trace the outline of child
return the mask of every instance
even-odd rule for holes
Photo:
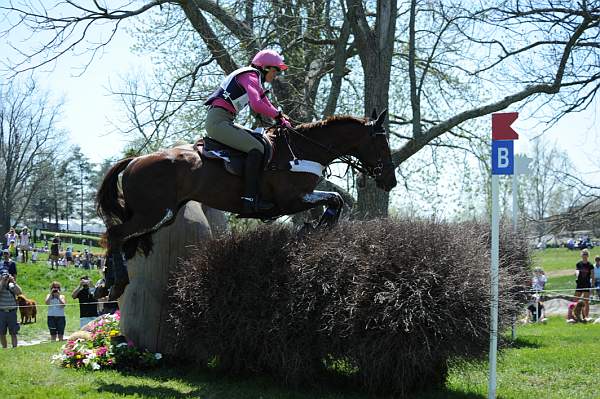
[[[585,302],[581,299],[579,300],[570,302],[568,306],[567,322],[570,323],[583,322],[585,321],[582,316],[582,312],[584,307]]]
[[[534,270],[534,275],[532,281],[532,289],[535,291],[543,291],[545,287],[545,285],[547,281],[547,277],[541,267],[536,267]]]
[[[539,295],[535,294],[532,301],[527,308],[529,311],[529,317],[531,322],[540,322],[545,323],[547,319],[545,317],[545,311],[543,303],[540,299]]]
[[[37,254],[37,250],[35,247],[32,251],[31,257],[31,261],[32,263],[36,263],[37,262],[38,252]]]
[[[11,257],[12,258],[16,260],[17,258],[17,249],[16,244],[14,240],[10,240],[8,249]]]
[[[546,320],[545,315],[544,306],[542,302],[537,302],[537,307],[535,303],[528,306],[530,321],[533,322],[540,322],[544,323]],[[536,313],[536,306],[537,308],[537,316]]]

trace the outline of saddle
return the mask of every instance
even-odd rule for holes
[[[205,137],[198,140],[193,146],[204,159],[222,161],[226,171],[237,176],[244,176],[245,161],[247,153],[228,146],[208,137]],[[266,170],[272,159],[273,155],[273,144],[266,134],[263,134],[262,131],[247,131],[255,138],[263,144],[264,151],[263,164],[262,169]]]

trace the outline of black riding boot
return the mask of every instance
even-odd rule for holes
[[[248,214],[259,213],[271,209],[274,205],[271,203],[265,201],[261,201],[259,197],[259,189],[263,155],[259,150],[251,150],[247,155],[245,166],[244,185],[244,194],[242,198],[242,214]]]

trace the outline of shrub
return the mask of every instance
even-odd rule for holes
[[[433,221],[374,220],[341,224],[333,230],[311,234],[299,241],[291,229],[284,227],[267,227],[204,243],[191,259],[183,262],[173,290],[171,318],[177,332],[175,341],[179,357],[200,365],[211,365],[230,374],[268,374],[288,384],[319,384],[335,376],[368,392],[403,394],[445,382],[448,358],[458,356],[481,356],[487,352],[489,339],[489,226],[475,223],[451,224]],[[525,300],[521,291],[529,286],[530,260],[524,239],[504,231],[501,244],[500,303],[499,318],[501,328],[505,328],[520,311]]]

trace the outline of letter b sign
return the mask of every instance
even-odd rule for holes
[[[512,175],[514,172],[514,142],[511,140],[492,140],[492,175]]]

